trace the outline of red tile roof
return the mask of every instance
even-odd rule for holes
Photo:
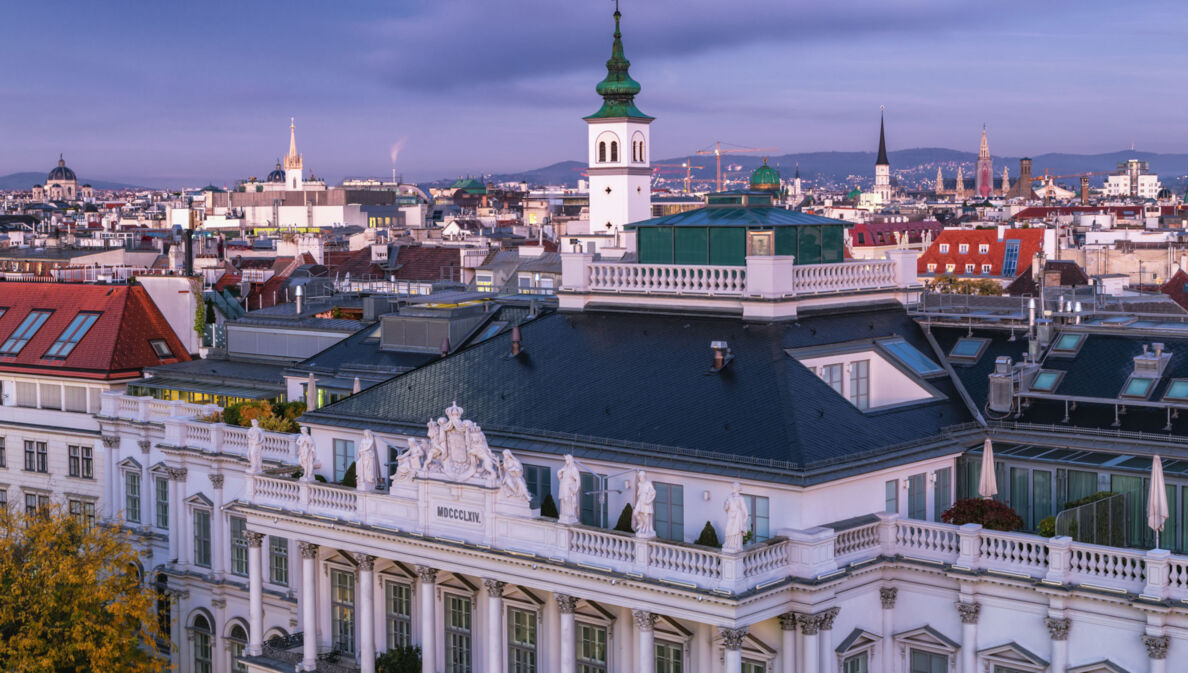
[[[1176,272],[1173,276],[1160,287],[1159,291],[1168,296],[1174,301],[1182,307],[1188,310],[1188,273],[1181,269]]]
[[[1004,232],[1004,239],[1000,242],[997,229],[943,230],[918,260],[918,275],[936,275],[945,274],[974,277],[1001,277],[1003,273],[1003,259],[1007,240],[1020,240],[1019,254],[1015,273],[1011,275],[1011,279],[1030,268],[1032,258],[1043,249],[1044,229],[1009,229]],[[990,273],[982,273],[982,264],[990,264]],[[973,273],[966,273],[966,264],[973,264]],[[960,252],[962,243],[968,246],[965,254]],[[981,245],[987,245],[987,253],[980,253]],[[949,264],[954,265],[952,272],[946,269]],[[941,253],[942,246],[947,246],[947,252]],[[928,264],[936,264],[930,272]]]
[[[1012,219],[1016,221],[1032,219],[1044,219],[1050,216],[1064,216],[1076,214],[1099,214],[1111,213],[1120,218],[1133,218],[1142,216],[1145,208],[1141,205],[1121,205],[1117,206],[1036,206],[1025,208],[1014,215]],[[1160,206],[1160,216],[1175,215],[1175,206]]]
[[[893,245],[897,243],[894,233],[907,231],[910,243],[917,243],[921,242],[925,232],[930,231],[934,237],[943,229],[943,225],[937,221],[912,221],[899,223],[885,222],[855,223],[850,230],[851,241],[855,247],[868,247]]]
[[[393,264],[395,268],[394,276],[399,280],[420,281],[458,280],[460,275],[461,257],[460,248],[420,246],[398,247]]]
[[[353,251],[325,251],[324,256],[325,264],[331,276],[343,276],[348,273],[356,279],[368,276],[377,277],[384,277],[383,268],[371,262],[371,251],[369,247]]]
[[[33,310],[50,310],[52,314],[16,355],[0,355],[0,371],[19,372],[108,380],[139,378],[144,367],[189,360],[189,355],[162,314],[142,287],[85,284],[1,282],[0,287],[0,307],[5,308],[0,318],[0,345],[4,344]],[[95,312],[100,316],[65,359],[47,359],[43,357],[80,312]],[[150,342],[163,339],[174,357],[162,358],[157,356]]]

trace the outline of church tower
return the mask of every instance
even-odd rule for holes
[[[934,191],[937,196],[940,196],[944,190],[944,186],[942,170],[941,166],[938,165],[936,178],[935,183]]]
[[[1004,197],[1007,196],[1010,190],[1009,175],[1007,166],[1004,166],[1003,168],[1001,184],[1001,193]]]
[[[954,195],[955,197],[955,201],[964,201],[965,197],[964,180],[962,166],[959,165],[957,171],[956,183]]]
[[[880,116],[880,131],[878,155],[876,160],[875,169],[874,193],[878,195],[881,203],[890,203],[892,195],[892,190],[890,182],[890,168],[886,150],[884,120],[882,110]]]
[[[614,14],[615,26],[611,57],[606,63],[607,75],[595,88],[604,101],[598,112],[584,118],[588,125],[589,152],[588,157],[590,234],[618,234],[626,224],[651,218],[651,182],[649,125],[654,119],[642,113],[635,105],[634,98],[641,90],[640,84],[631,78],[628,72],[630,62],[625,58],[620,29],[621,14],[617,8]]]
[[[988,147],[987,133],[984,125],[982,132],[976,168],[975,191],[978,197],[982,198],[986,198],[991,195],[993,184],[993,168],[992,161]]]
[[[291,190],[302,190],[303,180],[302,174],[303,170],[302,157],[297,151],[295,137],[295,124],[293,118],[291,118],[290,131],[290,142],[289,151],[284,160],[286,189]]]

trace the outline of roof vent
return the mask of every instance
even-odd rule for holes
[[[712,341],[710,345],[713,352],[712,372],[719,372],[727,366],[734,357],[726,341]]]
[[[451,347],[450,342],[448,336],[443,338],[441,344],[441,356],[443,357],[449,354]]]
[[[511,354],[513,357],[521,355],[522,350],[522,342],[521,331],[519,325],[514,325],[512,331],[512,342]]]

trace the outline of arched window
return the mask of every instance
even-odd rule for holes
[[[192,631],[194,648],[193,653],[194,673],[213,673],[213,630],[207,618],[200,614],[193,619]]]
[[[642,139],[638,141],[638,161],[643,162],[645,161],[645,149],[644,142]]]
[[[232,627],[228,635],[229,647],[231,662],[231,670],[237,672],[246,672],[248,667],[237,659],[244,654],[248,638],[246,629],[240,624],[236,623]]]
[[[639,157],[638,152],[639,145],[638,141],[632,141],[632,161],[634,162],[639,161]]]
[[[606,151],[607,149],[605,141],[600,141],[598,148],[598,161],[601,163],[607,161],[607,155]]]
[[[612,141],[610,147],[610,162],[618,162],[618,144],[616,141]]]

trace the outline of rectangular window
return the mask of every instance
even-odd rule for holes
[[[173,357],[172,352],[166,340],[160,339],[156,340],[150,340],[150,344],[153,349],[155,354],[161,359],[165,359]]]
[[[48,471],[47,458],[47,446],[45,442],[38,442],[30,440],[25,440],[25,470],[29,471],[45,473]]]
[[[334,482],[341,482],[351,464],[355,463],[355,448],[353,440],[338,439],[333,440],[334,460]]]
[[[654,648],[655,654],[655,673],[684,673],[683,662],[683,649],[681,645],[667,642],[655,642]]]
[[[937,265],[936,263],[928,263],[927,266],[927,270],[929,273],[933,273],[936,271]]]
[[[770,536],[769,505],[769,499],[765,497],[744,494],[743,497],[746,501],[750,518],[750,531],[751,536],[749,542],[761,542],[767,540]]]
[[[908,518],[920,520],[926,519],[927,515],[926,509],[925,476],[924,474],[911,475],[908,479]]]
[[[547,466],[543,466],[524,464],[524,476],[528,491],[531,495],[531,507],[538,508],[545,498],[551,494],[551,469]]]
[[[767,673],[767,667],[765,663],[753,660],[744,659],[742,662],[741,673]]]
[[[952,473],[951,468],[943,468],[936,471],[935,475],[934,492],[934,518],[937,522],[941,520],[941,514],[952,506]]]
[[[971,263],[967,263],[966,265],[965,263],[965,273],[968,274],[972,274],[974,273],[975,265]]]
[[[981,274],[990,274],[992,270],[992,264],[981,264]]]
[[[1032,470],[1032,496],[1031,501],[1033,520],[1033,528],[1038,528],[1040,521],[1052,515],[1052,471],[1040,470]]]
[[[169,494],[168,479],[164,477],[156,477],[154,481],[155,485],[155,499],[156,527],[165,530],[169,529]]]
[[[275,536],[270,536],[269,557],[269,578],[271,583],[282,586],[289,586],[289,543],[287,538]]]
[[[77,478],[81,476],[81,464],[80,447],[72,445],[68,446],[68,476]]]
[[[51,314],[51,311],[32,311],[20,324],[17,328],[0,347],[0,355],[17,355],[42,326]]]
[[[867,410],[870,404],[869,395],[869,360],[861,360],[851,363],[849,401],[857,408],[861,410]]]
[[[1071,502],[1079,500],[1098,492],[1098,473],[1074,470],[1069,470],[1068,474],[1067,497],[1066,502]]]
[[[949,245],[946,243],[940,243],[939,246],[939,254],[948,254],[949,250]]]
[[[869,656],[867,652],[863,652],[858,654],[845,658],[843,662],[843,673],[869,673]]]
[[[839,394],[844,394],[843,381],[843,364],[839,364],[823,365],[821,369],[821,377],[823,381]]]
[[[607,629],[603,627],[589,624],[577,623],[577,673],[607,673]]]
[[[331,569],[332,642],[333,648],[339,652],[348,653],[354,653],[355,593],[355,574],[336,569]]]
[[[93,479],[93,451],[92,447],[70,445],[68,448],[68,473],[70,477]]]
[[[909,673],[948,673],[948,656],[941,654],[914,649],[910,650],[910,668]]]
[[[472,663],[471,600],[463,596],[447,594],[445,598],[445,635],[446,673],[472,673]]]
[[[7,468],[6,448],[5,444],[6,442],[6,438],[0,435],[0,468]]]
[[[0,488],[0,510],[6,510],[8,505],[7,489]]]
[[[678,541],[683,541],[683,486],[656,482],[654,484],[657,495],[654,503],[655,507],[655,515],[654,519],[656,532],[660,538]]]
[[[197,509],[193,511],[194,564],[201,567],[211,568],[211,514],[209,510]]]
[[[582,524],[594,526],[605,526],[607,517],[607,506],[601,481],[595,474],[584,472],[580,474],[580,506],[579,517]]]
[[[62,359],[67,358],[83,337],[98,319],[99,313],[79,313],[72,320],[64,331],[51,346],[44,356],[46,358],[55,358]]]
[[[40,407],[44,409],[53,409],[57,410],[62,408],[62,386],[55,384],[44,384],[39,384],[40,398]]]
[[[141,523],[141,508],[140,475],[132,471],[125,471],[125,520],[130,523]]]
[[[385,594],[387,637],[387,646],[389,650],[400,647],[412,645],[411,625],[412,617],[411,608],[412,590],[410,585],[402,583],[389,581],[385,583]]]
[[[64,410],[77,413],[85,413],[88,411],[87,406],[87,388],[80,386],[75,386],[67,385],[63,387],[64,393]]]
[[[963,243],[959,245],[959,251],[958,249],[959,254],[968,254],[969,247],[968,244]]]
[[[1020,245],[1020,241],[1016,239],[1006,241],[1003,262],[1002,276],[1010,278],[1015,278],[1019,259]]]
[[[508,658],[508,673],[537,673],[537,634],[536,613],[509,607],[508,614],[507,634]]]
[[[899,511],[898,506],[898,491],[899,487],[898,480],[889,480],[885,482],[885,511],[888,513],[896,513]]]
[[[232,574],[246,577],[248,573],[248,548],[245,533],[247,532],[246,519],[239,517],[230,517],[230,536],[231,570]]]
[[[1020,516],[1023,520],[1024,529],[1032,529],[1032,522],[1030,518],[1030,489],[1029,470],[1025,468],[1010,467],[1010,505]]]
[[[95,517],[95,512],[94,503],[71,499],[68,504],[70,514],[78,523],[87,528],[93,527]]]
[[[984,243],[979,244],[979,254],[988,254],[989,250],[989,245]]]
[[[38,404],[37,398],[38,396],[36,383],[29,382],[17,381],[15,386],[16,390],[16,406],[27,408],[37,408]]]

